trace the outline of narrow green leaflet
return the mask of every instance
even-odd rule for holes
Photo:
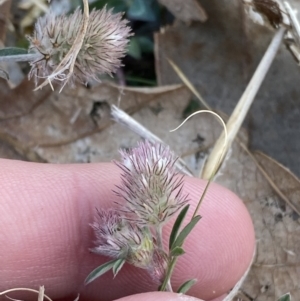
[[[12,47],[8,47],[6,48],[0,49],[0,56],[4,56],[21,55],[28,54],[28,50],[27,49]]]
[[[113,272],[115,278],[116,276],[123,266],[125,262],[125,259],[121,258],[122,259],[118,259],[114,264],[112,270],[113,268]]]
[[[197,279],[193,279],[189,280],[182,284],[179,288],[177,292],[178,293],[180,293],[185,294],[197,281]]]
[[[185,239],[201,218],[201,216],[199,215],[197,216],[195,216],[184,228],[180,233],[174,242],[171,247],[171,250],[175,249],[177,246],[181,247]]]
[[[171,249],[174,242],[177,237],[178,232],[189,208],[189,205],[186,205],[181,211],[178,216],[174,224],[170,235],[169,242],[169,249]]]
[[[278,301],[291,301],[291,297],[290,293],[288,293],[284,295],[279,298]]]
[[[172,256],[177,257],[182,255],[186,253],[185,252],[182,247],[177,246],[176,248],[175,246],[174,250],[173,248],[170,254]]]
[[[95,269],[89,274],[85,280],[85,285],[89,284],[97,278],[101,276],[111,269],[112,269],[115,264],[119,259],[115,259],[113,260],[108,262],[100,266]]]

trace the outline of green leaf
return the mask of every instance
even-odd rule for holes
[[[93,8],[100,9],[101,9],[106,5],[107,5],[107,9],[111,9],[112,8],[114,13],[117,13],[127,11],[128,7],[127,3],[123,0],[98,0],[91,4],[90,3],[90,7],[91,11]]]
[[[176,247],[173,249],[172,250],[170,254],[171,254],[171,256],[177,257],[182,255],[186,253],[185,252],[182,247],[176,246],[178,247]]]
[[[97,278],[101,276],[111,269],[112,269],[114,265],[119,259],[115,259],[113,260],[108,262],[100,266],[95,269],[89,274],[85,280],[85,285],[89,284]]]
[[[291,301],[291,297],[290,293],[288,293],[284,295],[279,298],[278,301]]]
[[[180,233],[173,244],[172,243],[171,251],[178,246],[181,247],[185,239],[201,218],[201,216],[199,215],[197,216],[195,216],[184,228]]]
[[[182,284],[179,288],[177,292],[178,293],[180,293],[185,294],[197,281],[197,279],[193,279],[189,280]]]
[[[181,211],[178,216],[174,224],[170,235],[169,242],[169,249],[171,249],[174,242],[177,237],[178,232],[189,208],[189,205],[186,205]]]
[[[146,0],[148,1],[142,0],[133,0],[127,12],[127,15],[129,19],[138,20],[146,22],[154,22],[156,21],[159,14],[159,7],[156,1],[152,0]]]
[[[113,268],[113,272],[115,278],[116,276],[123,266],[126,260],[122,258],[120,259],[119,259],[114,263]]]
[[[12,47],[8,47],[6,48],[0,49],[0,56],[4,56],[21,55],[28,54],[28,50],[27,49]]]
[[[145,36],[137,36],[137,39],[141,49],[142,54],[143,53],[153,53],[154,51],[154,44],[152,40],[149,37]]]
[[[142,54],[141,51],[140,45],[137,38],[136,37],[132,37],[130,40],[129,46],[128,49],[128,54],[134,58],[138,60],[141,59]]]

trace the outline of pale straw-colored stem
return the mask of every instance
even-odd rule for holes
[[[227,149],[230,147],[238,132],[244,120],[255,97],[271,65],[274,59],[281,44],[286,28],[282,27],[276,32],[266,52],[247,87],[235,108],[226,125],[227,129],[228,138],[227,143]],[[202,177],[204,179],[209,179],[214,169],[218,162],[220,155],[223,150],[224,138],[224,131],[223,131],[214,146],[213,150],[208,158],[203,170]]]

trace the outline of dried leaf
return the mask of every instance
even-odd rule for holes
[[[198,1],[196,0],[187,0],[183,1],[179,0],[158,0],[162,5],[166,6],[171,13],[177,18],[183,21],[187,22],[194,21],[198,21],[205,22],[207,19],[207,15],[205,11]]]
[[[261,152],[255,152],[254,156],[266,174],[265,176],[270,184],[276,191],[283,200],[300,216],[300,182],[298,178],[289,170],[285,167],[273,159],[266,155]]]
[[[257,252],[255,260],[247,278],[242,286],[242,290],[250,299],[253,298],[258,301],[270,301],[276,300],[289,290],[294,297],[300,296],[299,277],[297,273],[297,267],[300,261],[300,255],[297,251],[300,245],[300,237],[299,216],[279,197],[276,194],[249,154],[243,150],[239,144],[235,143],[231,151],[230,159],[228,157],[226,163],[221,169],[218,177],[217,182],[227,187],[239,195],[244,201],[253,219],[256,234],[257,244]],[[284,175],[279,171],[278,178],[283,179]]]
[[[5,70],[1,69],[0,70],[0,77],[6,80],[9,80],[9,76],[7,72]]]
[[[207,22],[203,24],[194,24],[190,26],[178,25],[165,28],[155,35],[155,52],[157,77],[160,85],[172,84],[181,82],[177,75],[168,63],[167,58],[172,59],[192,83],[209,105],[215,109],[229,114],[242,94],[261,57],[272,37],[272,32],[245,20],[243,1],[235,0],[229,0],[221,4],[218,0],[202,0],[212,22]],[[299,68],[291,58],[288,52],[282,49],[279,53],[272,67],[273,71],[268,74],[259,92],[257,101],[252,107],[246,124],[249,128],[251,137],[251,147],[266,152],[289,168],[299,176],[300,172],[300,157],[295,150],[300,148],[299,134],[300,122],[299,116],[300,112],[295,100],[300,98],[300,91],[298,87]],[[300,1],[289,1],[292,7],[300,12]],[[289,141],[294,141],[293,145]]]

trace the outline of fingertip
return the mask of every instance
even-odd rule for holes
[[[107,259],[90,253],[89,248],[93,247],[93,234],[89,225],[93,220],[95,207],[112,207],[116,198],[112,190],[120,180],[119,170],[112,164],[56,165],[6,161],[2,163],[2,187],[6,193],[2,194],[4,207],[0,203],[0,212],[3,217],[0,223],[0,228],[8,229],[6,239],[0,247],[6,258],[0,277],[0,288],[7,285],[7,279],[15,279],[14,286],[21,286],[45,284],[48,292],[55,298],[77,293],[88,273]],[[202,218],[185,243],[186,254],[180,258],[172,280],[175,288],[190,278],[198,278],[198,282],[190,291],[191,295],[208,300],[228,291],[241,277],[251,261],[255,243],[253,226],[249,213],[241,200],[232,192],[212,182],[209,188],[199,212]],[[150,278],[145,276],[145,271],[130,267],[126,267],[113,282],[110,274],[96,281],[89,288],[84,288],[81,297],[86,300],[97,300],[100,293],[103,300],[110,300],[124,295],[146,291],[153,288]],[[195,178],[186,177],[184,191],[190,194],[191,204],[190,217],[204,189],[206,182]],[[22,258],[16,279],[14,270],[15,258]],[[158,298],[179,298],[178,295],[169,296],[165,293],[159,293]],[[153,293],[142,295],[152,300]],[[172,225],[168,225],[166,233],[167,237]],[[15,233],[23,233],[18,241]],[[6,211],[1,211],[6,205]],[[13,215],[15,220],[11,221]]]
[[[166,301],[203,301],[203,300],[193,297],[187,295],[174,293],[166,292],[148,292],[150,293],[145,293],[128,296],[127,297],[115,300],[116,301]]]

